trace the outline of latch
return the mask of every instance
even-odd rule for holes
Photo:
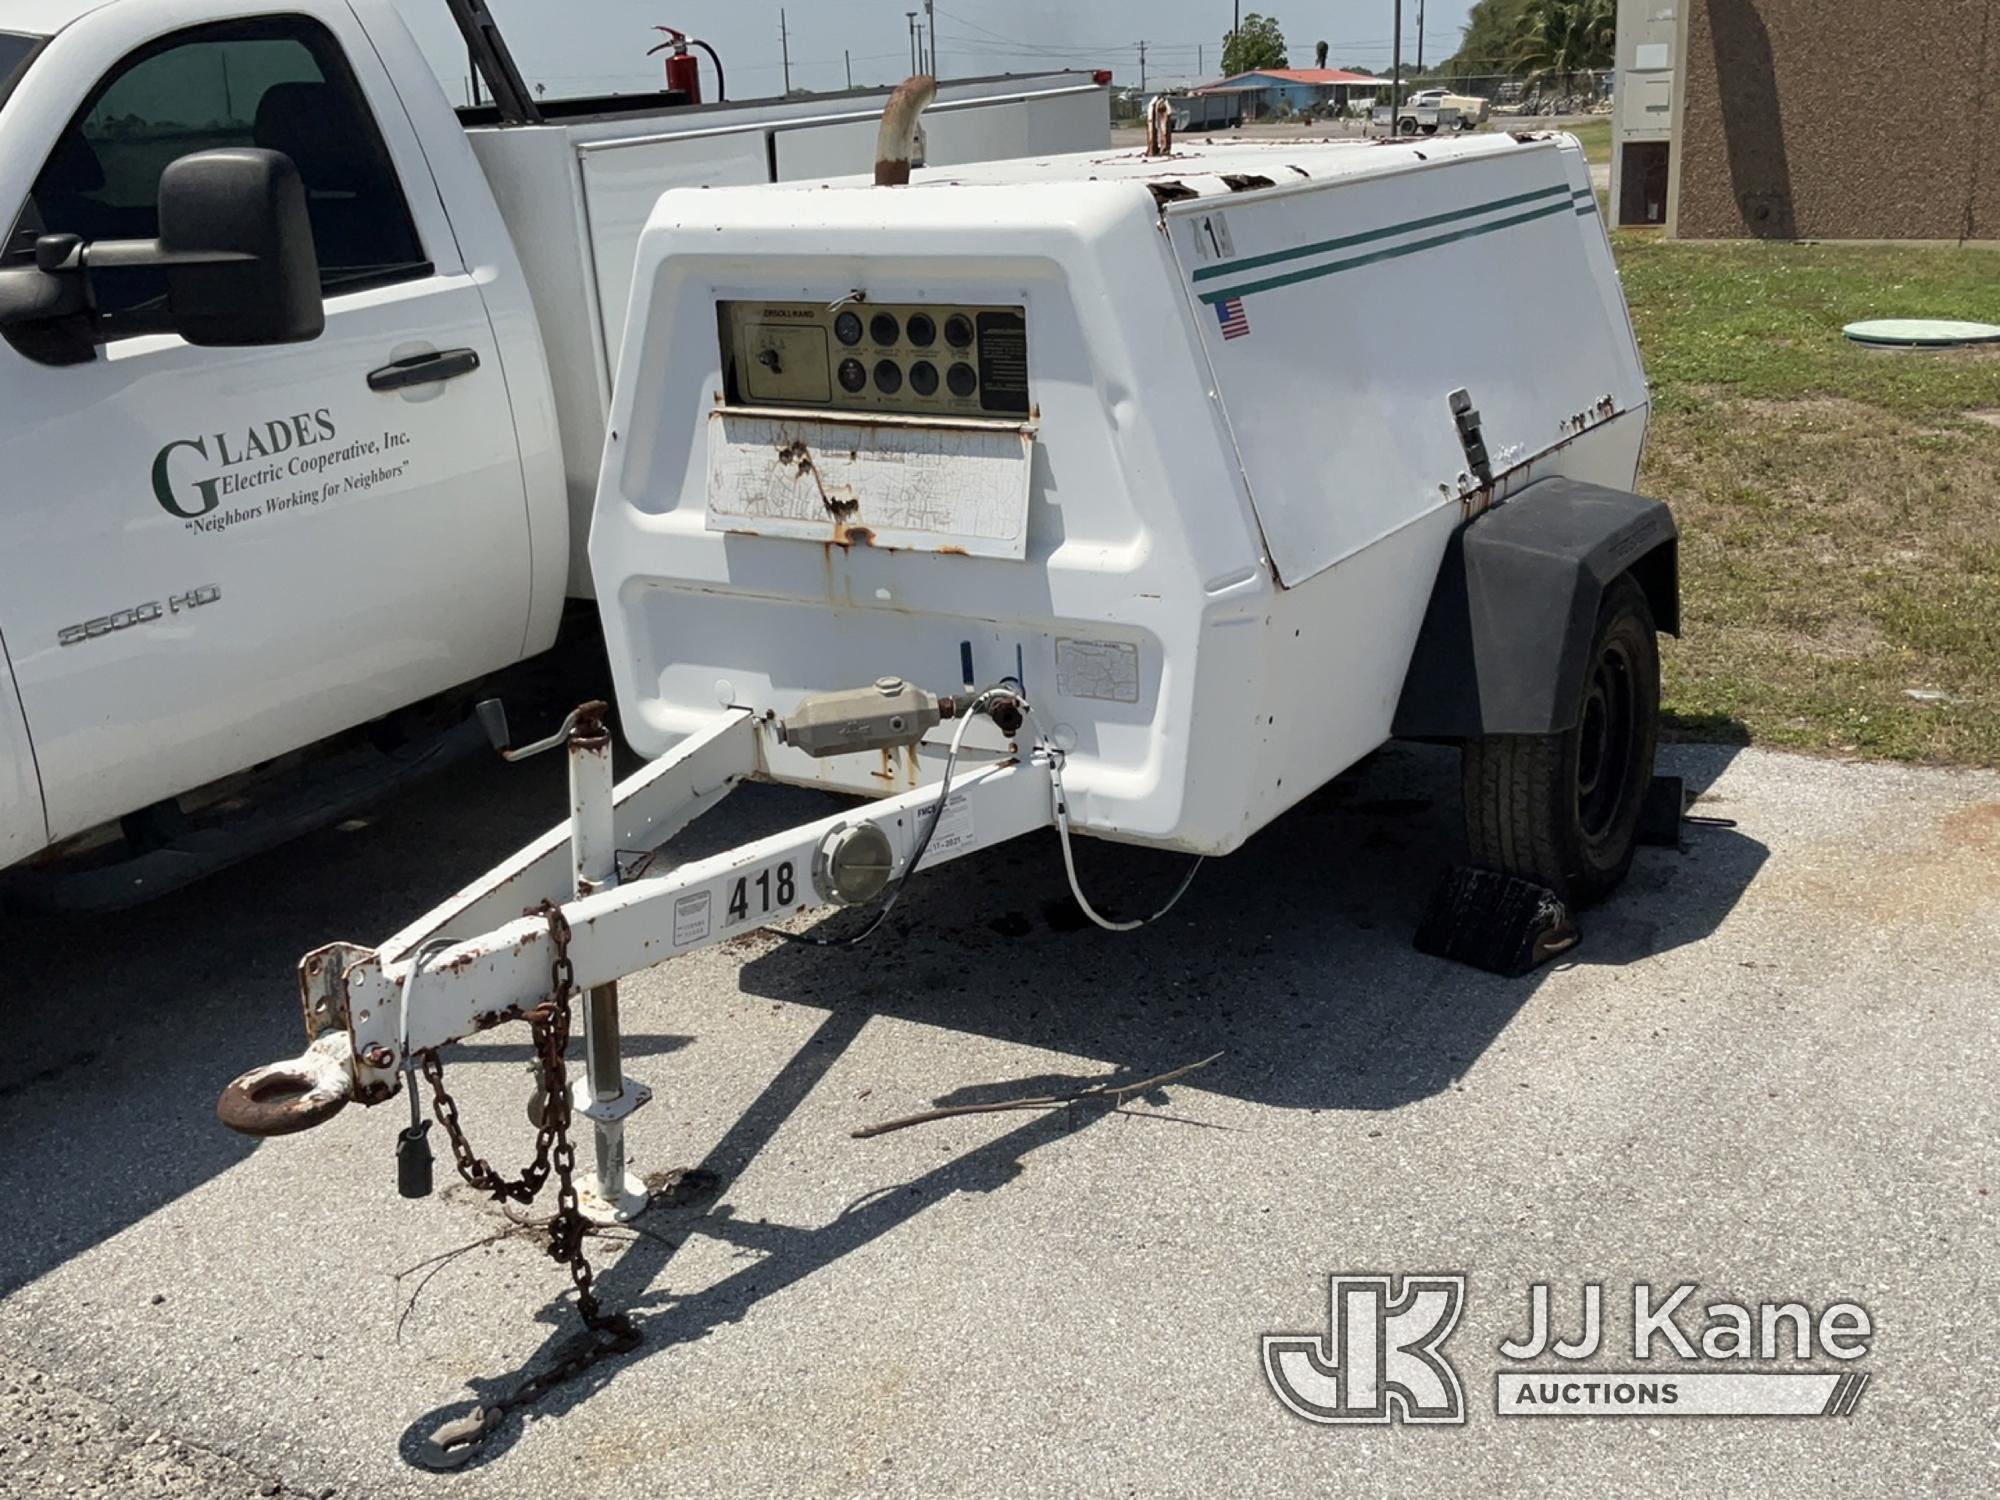
[[[1468,390],[1461,388],[1452,392],[1448,399],[1468,468],[1481,487],[1491,486],[1493,479],[1491,462],[1482,434],[1480,413],[1473,405]]]

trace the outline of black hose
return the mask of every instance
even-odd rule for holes
[[[689,38],[689,44],[700,48],[708,54],[715,69],[717,98],[715,102],[726,102],[726,95],[723,68],[715,49],[707,43],[698,39]]]

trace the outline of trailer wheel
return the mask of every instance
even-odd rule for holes
[[[1631,864],[1642,805],[1652,776],[1658,729],[1659,663],[1654,621],[1643,590],[1629,574],[1607,588],[1600,608],[1574,727],[1554,735],[1493,735],[1464,742],[1462,753],[1462,791],[1468,840],[1474,863],[1545,885],[1574,906],[1584,906],[1606,897],[1624,878]]]

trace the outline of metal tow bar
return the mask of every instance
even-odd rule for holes
[[[953,780],[964,724],[954,736],[940,779],[654,874],[619,870],[618,850],[655,850],[744,779],[766,772],[767,749],[836,733],[802,709],[790,727],[733,710],[615,788],[603,704],[582,704],[548,740],[513,749],[497,702],[479,708],[495,747],[511,761],[561,745],[568,751],[570,819],[376,949],[333,942],[301,960],[300,985],[310,1046],[301,1057],[249,1071],[225,1088],[216,1108],[224,1124],[253,1136],[287,1134],[325,1122],[352,1100],[372,1106],[411,1090],[411,1122],[396,1139],[397,1180],[405,1197],[428,1195],[433,1165],[415,1082],[421,1072],[461,1179],[499,1202],[531,1203],[552,1174],[558,1183],[547,1253],[570,1270],[588,1340],[502,1398],[443,1425],[420,1446],[420,1462],[440,1470],[464,1464],[507,1415],[600,1361],[636,1348],[641,1335],[627,1315],[601,1310],[582,1243],[592,1224],[627,1219],[647,1207],[645,1187],[626,1168],[623,1122],[652,1096],[622,1072],[617,983],[621,977],[815,908],[891,901],[908,875],[1049,826],[1058,816],[1054,762],[1007,745]],[[536,1152],[516,1177],[504,1178],[473,1150],[445,1081],[442,1047],[512,1021],[526,1021],[534,1038]],[[883,681],[858,698],[915,746],[924,728]],[[567,1055],[573,1000],[581,993],[586,1057],[581,1077],[569,1079]],[[1019,697],[994,689],[975,702],[1011,738],[1021,721],[1005,711]],[[596,1152],[580,1181],[569,1131],[578,1114],[591,1121]]]

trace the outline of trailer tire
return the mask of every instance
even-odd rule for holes
[[[1624,880],[1633,856],[1641,811],[1652,776],[1658,730],[1659,664],[1654,618],[1642,587],[1627,573],[1607,587],[1598,614],[1574,724],[1563,732],[1537,735],[1494,735],[1467,740],[1462,747],[1462,793],[1467,836],[1473,863],[1545,885],[1574,906],[1586,906],[1609,895]]]

